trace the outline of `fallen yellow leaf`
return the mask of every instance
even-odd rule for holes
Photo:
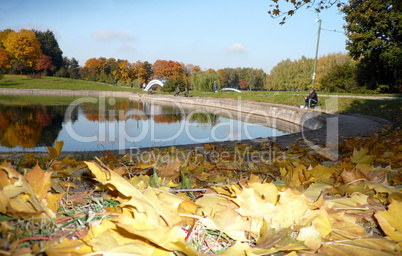
[[[382,230],[384,231],[388,238],[399,242],[402,241],[402,221],[401,217],[402,209],[402,203],[401,201],[393,200],[386,211],[377,211],[374,216],[375,216],[378,221],[380,225]]]
[[[367,155],[367,154],[369,150],[366,148],[361,148],[360,150],[354,149],[353,153],[351,157],[351,161],[354,163],[359,164],[371,164],[374,160],[376,156],[374,155]]]

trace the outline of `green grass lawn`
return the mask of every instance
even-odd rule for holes
[[[335,93],[328,93],[318,92],[321,108],[326,108],[328,104],[335,104],[339,113],[352,113],[368,115],[383,118],[392,122],[397,126],[402,127],[402,99],[392,100],[358,99],[360,98],[331,98],[330,95],[335,95]],[[108,85],[106,84],[89,81],[55,77],[29,78],[27,76],[11,75],[4,75],[0,80],[0,88],[40,89],[62,89],[79,90],[130,91],[140,93],[145,93],[142,89]],[[197,97],[229,98],[262,102],[273,103],[297,106],[304,104],[304,97],[308,92],[288,92],[248,91],[244,91],[240,93],[234,92],[204,92],[190,91],[190,96]],[[353,96],[400,97],[400,95],[394,95],[390,94],[382,95],[375,94],[371,95],[345,94],[338,94],[345,96]],[[171,93],[164,93],[160,91],[156,91],[157,94],[173,94]]]
[[[134,89],[125,87],[108,85],[108,84],[82,80],[65,78],[55,77],[30,78],[26,76],[16,75],[4,75],[2,79],[0,79],[0,88],[7,88],[30,89],[57,89],[80,90],[89,90],[120,91],[131,91]]]

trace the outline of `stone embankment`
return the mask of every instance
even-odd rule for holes
[[[333,144],[345,138],[357,136],[368,136],[374,133],[390,124],[390,122],[379,118],[361,115],[338,114],[335,110],[320,110],[302,109],[295,106],[291,106],[276,104],[251,101],[219,98],[193,97],[175,97],[168,95],[163,95],[131,94],[130,98],[134,100],[150,101],[154,101],[160,104],[164,102],[174,104],[194,105],[201,109],[207,107],[217,109],[230,111],[230,113],[237,113],[236,118],[248,122],[264,125],[291,133],[291,134],[273,138],[258,139],[242,141],[242,143],[253,144],[268,140],[273,140],[283,146],[299,142],[308,144],[315,143]]]

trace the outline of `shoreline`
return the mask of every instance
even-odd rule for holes
[[[315,145],[326,143],[328,144],[328,137],[330,137],[338,142],[350,137],[361,136],[369,136],[391,124],[389,121],[380,118],[362,115],[350,114],[337,114],[330,111],[319,111],[302,109],[292,106],[269,103],[265,103],[250,101],[245,101],[223,98],[191,97],[175,97],[171,95],[145,94],[141,94],[130,92],[115,91],[65,90],[23,89],[14,89],[0,88],[0,94],[7,95],[43,95],[66,96],[122,97],[134,100],[147,101],[154,101],[178,104],[187,104],[212,108],[223,108],[232,111],[241,112],[248,115],[254,115],[260,118],[270,119],[277,120],[287,123],[292,123],[300,126],[301,130],[298,132],[277,137],[268,137],[260,139],[254,139],[230,141],[209,142],[219,147],[226,146],[232,146],[238,144],[244,144],[254,146],[266,142],[276,143],[283,148],[292,144],[301,143]],[[157,148],[166,148],[173,147],[186,149],[200,147],[207,143],[200,143],[198,144],[176,145],[157,147],[147,147],[138,149],[141,152],[147,151]],[[105,151],[70,151],[62,152],[62,156],[72,156],[85,154],[89,156],[103,155]],[[16,156],[27,153],[42,154],[47,154],[46,152],[26,151],[16,151],[12,152],[2,151],[0,155],[2,158],[6,155],[12,155]],[[122,155],[123,150],[105,150]],[[130,149],[125,149],[124,155],[129,153]]]

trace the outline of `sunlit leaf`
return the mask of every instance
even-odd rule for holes
[[[320,234],[314,226],[309,226],[311,227],[305,227],[301,228],[298,235],[296,239],[301,241],[308,247],[313,251],[314,251],[318,250],[321,246],[321,236]]]
[[[104,185],[108,186],[111,190],[118,191],[125,197],[129,199],[121,205],[130,205],[136,208],[140,212],[145,213],[148,217],[151,223],[154,223],[155,225],[159,225],[159,219],[162,213],[158,211],[154,204],[150,201],[139,191],[125,179],[117,174],[111,170],[102,170],[99,166],[92,162],[85,162],[89,168],[96,177],[96,179]]]
[[[26,176],[26,178],[33,191],[37,197],[40,202],[46,195],[51,186],[50,182],[51,174],[50,172],[45,172],[38,166],[40,165],[37,165],[29,171]]]
[[[185,243],[185,234],[181,228],[177,226],[173,227],[160,227],[154,230],[140,230],[136,229],[131,225],[124,225],[119,222],[115,224],[120,227],[130,234],[134,235],[137,237],[141,237],[146,240],[151,242],[152,244],[170,251],[179,251],[184,253],[189,256],[194,255],[194,256],[198,255],[194,249],[189,245]]]
[[[58,158],[60,156],[62,149],[64,145],[64,142],[62,141],[56,141],[55,144],[55,146],[48,147],[48,153],[49,153],[51,158]]]
[[[71,256],[84,255],[93,252],[92,248],[81,241],[79,240],[71,240],[66,238],[59,242],[51,241],[47,242],[44,244],[44,248],[47,248],[45,252],[47,256],[58,256],[62,255]]]
[[[391,204],[388,206],[388,210],[386,211],[378,211],[375,215],[375,216],[379,223],[383,231],[386,233],[387,237],[396,241],[402,241],[402,220],[400,216],[401,216],[402,210],[402,201],[393,200]]]
[[[376,156],[374,155],[367,155],[367,154],[369,150],[366,148],[361,148],[360,150],[354,149],[353,154],[351,157],[351,161],[354,163],[359,164],[369,164],[373,162]]]

